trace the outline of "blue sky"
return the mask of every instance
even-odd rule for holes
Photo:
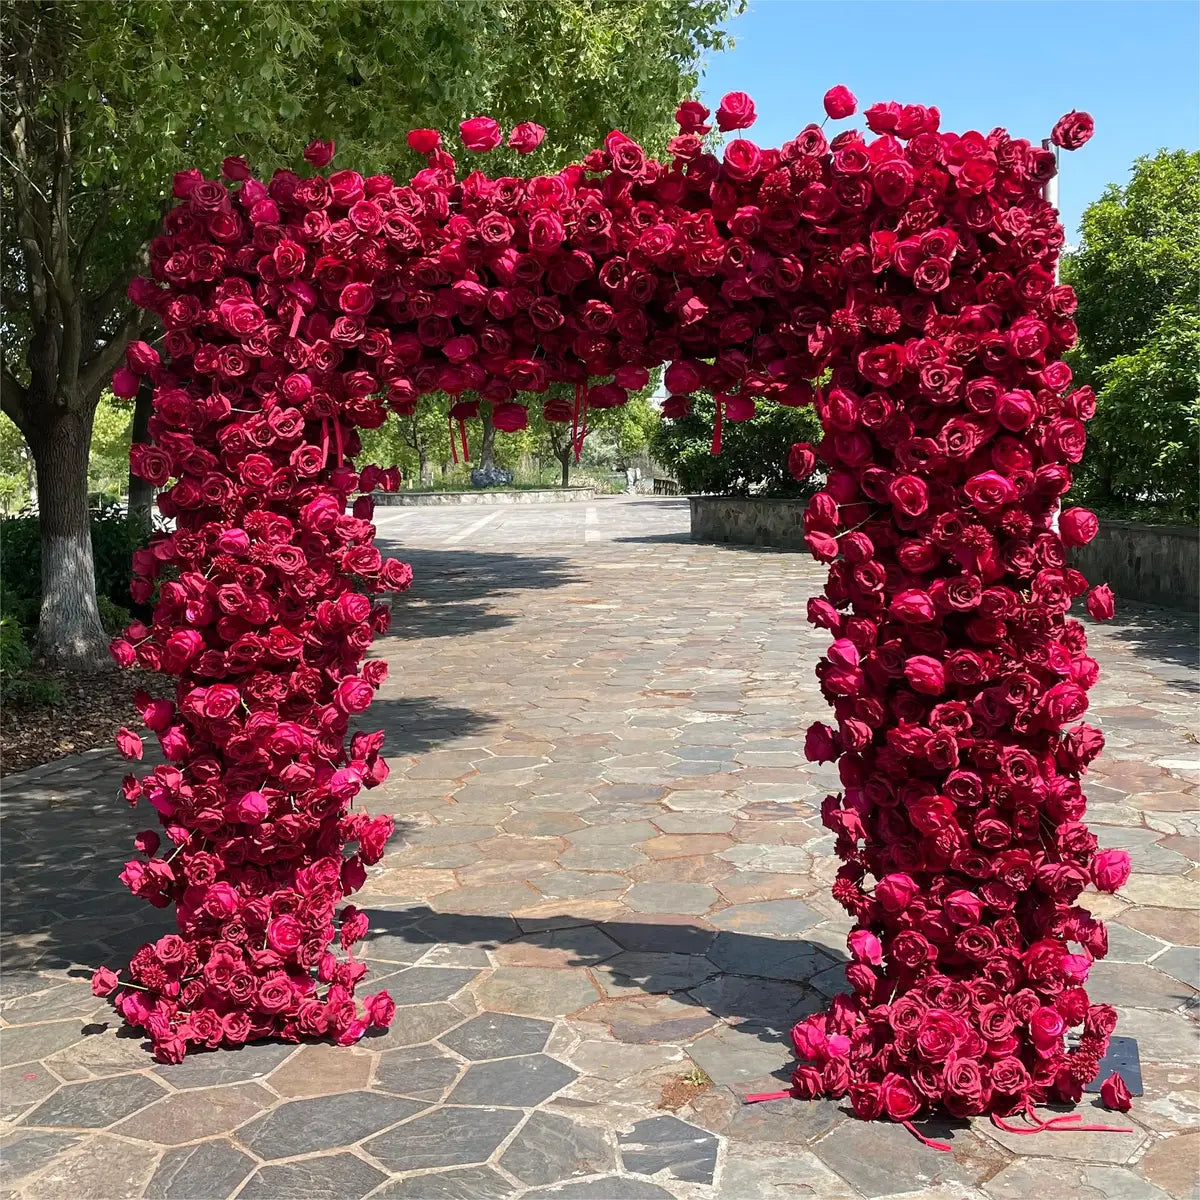
[[[778,146],[810,121],[822,119],[821,97],[832,84],[845,84],[859,99],[860,112],[873,101],[894,100],[938,106],[944,129],[988,131],[999,124],[1015,135],[1040,141],[1060,115],[1074,108],[1092,113],[1097,133],[1083,149],[1061,157],[1060,204],[1069,242],[1075,244],[1081,211],[1111,182],[1125,182],[1132,159],[1163,147],[1196,149],[1200,140],[1200,5],[1184,0],[751,0],[747,12],[730,23],[735,48],[711,59],[700,93],[713,109],[722,94],[735,89],[751,94],[760,117],[747,136],[764,146]],[[832,125],[835,130],[855,126],[855,118]]]

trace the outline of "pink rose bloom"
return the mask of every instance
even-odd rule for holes
[[[1110,849],[1100,851],[1094,856],[1091,866],[1093,882],[1100,891],[1114,893],[1127,882],[1131,872],[1131,862],[1129,854],[1125,850]]]
[[[93,974],[91,984],[93,994],[98,997],[109,996],[119,985],[119,977],[107,967],[100,967]]]
[[[325,141],[315,139],[309,143],[304,152],[304,159],[316,168],[320,169],[328,165],[333,159],[337,145],[333,140]]]
[[[140,384],[139,376],[127,366],[122,366],[115,371],[112,378],[112,389],[115,396],[122,399],[131,399],[136,398]]]
[[[265,797],[259,791],[251,791],[242,796],[237,805],[237,820],[247,824],[259,824],[266,818],[269,812],[269,805]]]
[[[1036,1008],[1029,1021],[1030,1032],[1038,1052],[1047,1055],[1056,1052],[1061,1049],[1063,1035],[1066,1028],[1065,1020],[1056,1009],[1046,1006]]]
[[[887,913],[898,913],[904,911],[918,894],[919,889],[912,877],[903,873],[895,873],[884,876],[877,884],[875,890],[875,897]]]
[[[542,142],[547,134],[545,128],[535,122],[523,122],[514,127],[509,136],[507,143],[508,147],[520,154],[528,154],[535,150]]]
[[[753,100],[745,92],[730,92],[721,99],[716,115],[718,128],[723,132],[748,128],[755,123],[757,115]]]
[[[1074,150],[1079,148],[1091,138],[1094,132],[1094,122],[1089,113],[1073,110],[1058,120],[1053,128],[1050,139],[1054,145],[1067,150]]]
[[[916,692],[929,695],[940,695],[945,691],[946,683],[943,662],[928,655],[916,655],[907,659],[904,669],[905,677]]]
[[[143,745],[141,737],[124,726],[117,733],[115,739],[116,744],[121,754],[127,759],[141,760],[143,756]]]
[[[828,117],[835,120],[843,119],[854,114],[857,109],[857,98],[843,85],[836,85],[828,90],[823,97],[823,106]]]
[[[880,965],[882,961],[882,944],[876,935],[865,929],[856,929],[848,937],[848,947],[854,960],[875,965]]]
[[[466,149],[473,152],[487,152],[499,145],[502,139],[502,132],[498,123],[490,117],[476,116],[460,123],[460,131],[463,143]]]
[[[441,144],[441,136],[438,131],[431,129],[416,129],[409,131],[407,137],[407,145],[417,153],[428,154],[440,148]]]
[[[395,1014],[395,1003],[384,989],[378,993],[364,998],[364,1007],[372,1026],[379,1028],[388,1028]]]
[[[1107,620],[1112,618],[1115,612],[1114,596],[1108,585],[1100,585],[1090,590],[1085,603],[1086,610],[1094,620]]]
[[[1101,1083],[1100,1094],[1102,1104],[1108,1109],[1123,1112],[1129,1111],[1132,1104],[1132,1097],[1128,1087],[1119,1072],[1113,1072]]]
[[[1073,507],[1062,512],[1059,519],[1059,532],[1065,545],[1073,547],[1086,545],[1094,539],[1099,530],[1099,521],[1095,514],[1081,507]]]

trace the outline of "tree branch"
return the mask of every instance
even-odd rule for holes
[[[156,318],[155,314],[136,309],[129,315],[119,330],[80,369],[78,378],[79,390],[84,397],[96,396],[104,382],[118,366],[129,343],[151,328]]]
[[[24,436],[26,433],[26,422],[28,410],[28,393],[5,364],[2,368],[2,381],[0,381],[0,408],[14,423]]]

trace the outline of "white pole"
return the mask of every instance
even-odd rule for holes
[[[1045,199],[1057,212],[1059,207],[1059,181],[1058,172],[1060,161],[1058,148],[1054,146],[1050,138],[1043,138],[1042,143],[1043,149],[1051,151],[1054,155],[1055,165],[1055,172],[1046,182],[1043,193]],[[1059,530],[1059,519],[1061,511],[1061,502],[1056,501],[1051,512],[1051,528],[1056,534]],[[1054,281],[1057,286],[1060,276],[1059,263],[1060,259],[1056,256],[1054,268]]]

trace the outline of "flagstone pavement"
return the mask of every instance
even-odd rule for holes
[[[160,1066],[89,991],[87,975],[164,931],[164,915],[128,898],[115,878],[131,836],[147,820],[115,797],[124,766],[108,751],[65,760],[3,781],[3,971],[0,977],[0,1196],[31,1200],[373,1198],[417,1200],[779,1200],[916,1196],[964,1200],[1196,1197],[1200,1148],[1196,1026],[1200,923],[1196,621],[1131,604],[1092,637],[1103,672],[1091,713],[1108,734],[1108,751],[1089,781],[1090,819],[1103,844],[1130,850],[1135,871],[1121,894],[1091,898],[1109,925],[1111,955],[1092,972],[1092,995],[1120,1008],[1119,1032],[1138,1039],[1146,1093],[1123,1120],[1134,1132],[1010,1136],[981,1121],[932,1123],[953,1153],[934,1153],[893,1124],[858,1122],[837,1102],[742,1104],[746,1092],[781,1087],[791,1061],[786,1030],[840,988],[847,920],[827,894],[836,864],[817,810],[834,774],[802,760],[802,730],[824,710],[812,673],[826,636],[805,624],[805,599],[818,589],[822,570],[805,556],[689,543],[685,500],[608,498],[562,506],[380,511],[380,537],[412,559],[418,579],[377,648],[392,670],[368,719],[385,727],[392,774],[367,807],[396,814],[399,832],[359,902],[373,914],[368,990],[384,985],[399,1004],[393,1029],[350,1048],[266,1044]]]

